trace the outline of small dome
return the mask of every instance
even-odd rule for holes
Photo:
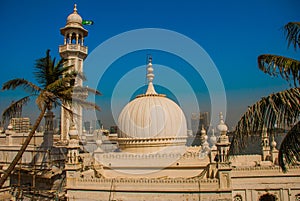
[[[214,135],[213,134],[210,138],[211,145],[212,143],[213,145],[216,144],[217,140],[217,137]]]
[[[202,136],[206,135],[206,130],[205,130],[203,125],[202,124],[201,134]]]
[[[7,130],[12,130],[13,128],[12,124],[10,122],[7,128],[9,129]]]
[[[227,126],[224,122],[223,118],[223,114],[221,112],[220,114],[220,124],[218,125],[217,126],[218,131],[221,132],[227,132],[228,131],[228,127]]]
[[[273,139],[271,143],[271,147],[274,148],[276,148],[277,143],[276,142],[273,136]]]
[[[217,127],[217,129],[221,132],[227,132],[228,131],[228,127],[224,124],[219,124]]]
[[[212,136],[210,137],[210,141],[212,145],[215,145],[217,141],[217,138],[214,133],[214,129],[212,129]]]
[[[69,25],[73,25],[77,24],[78,26],[78,23],[81,27],[82,23],[82,19],[81,17],[77,12],[76,3],[74,6],[74,10],[72,14],[70,14],[67,18],[67,23],[65,24]]]

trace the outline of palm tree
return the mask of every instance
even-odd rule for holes
[[[35,70],[34,74],[38,85],[24,79],[15,79],[5,82],[2,87],[2,90],[7,90],[11,89],[13,90],[20,87],[30,94],[13,103],[3,112],[2,116],[4,121],[11,117],[19,107],[29,102],[31,97],[36,97],[36,103],[40,111],[40,113],[32,127],[32,128],[17,154],[3,175],[0,179],[0,188],[2,186],[13,170],[25,151],[33,136],[47,110],[50,110],[54,107],[60,106],[66,109],[70,115],[74,115],[71,109],[71,104],[80,105],[86,108],[101,110],[95,103],[88,102],[79,96],[73,96],[73,93],[87,92],[91,92],[97,95],[101,94],[97,91],[86,87],[75,86],[76,79],[84,79],[83,75],[73,70],[73,66],[65,66],[67,59],[61,59],[56,63],[55,57],[52,61],[50,54],[50,50],[46,50],[46,56],[37,60],[35,64]]]
[[[283,128],[287,126],[293,126],[291,130],[286,135],[280,147],[278,156],[279,164],[283,171],[287,171],[287,165],[300,163],[300,124],[299,120],[300,108],[300,89],[298,86],[300,82],[300,61],[297,60],[276,55],[265,54],[258,57],[258,63],[259,69],[271,76],[277,76],[279,75],[288,82],[291,88],[286,90],[275,93],[263,98],[248,108],[248,110],[241,118],[236,126],[230,150],[231,154],[236,154],[241,148],[245,148],[246,144],[245,142],[254,134],[262,130],[264,127],[270,130],[274,129],[276,124],[279,127]],[[288,47],[292,44],[296,51],[300,46],[300,22],[290,22],[284,26],[286,37],[288,43]]]

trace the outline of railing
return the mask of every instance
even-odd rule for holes
[[[87,48],[86,46],[82,46],[79,44],[65,44],[67,45],[63,45],[59,46],[59,52],[68,51],[80,51],[86,54],[87,54],[88,49]]]

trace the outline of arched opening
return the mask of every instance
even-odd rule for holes
[[[242,201],[242,196],[241,195],[238,195],[234,196],[234,201]]]
[[[295,201],[300,201],[300,194],[296,194],[298,195],[295,195]]]
[[[77,43],[76,40],[76,34],[74,33],[72,33],[71,40],[71,44],[76,44]]]
[[[78,40],[78,44],[82,45],[83,47],[83,38],[81,34],[79,34]]]
[[[260,201],[276,201],[276,197],[274,195],[270,194],[265,194],[261,196],[259,200]]]

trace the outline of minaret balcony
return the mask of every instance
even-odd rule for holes
[[[79,44],[64,44],[66,45],[61,45],[60,44],[59,49],[60,54],[61,52],[72,51],[79,51],[85,54],[89,53],[88,52],[88,48],[85,46],[83,46]]]

